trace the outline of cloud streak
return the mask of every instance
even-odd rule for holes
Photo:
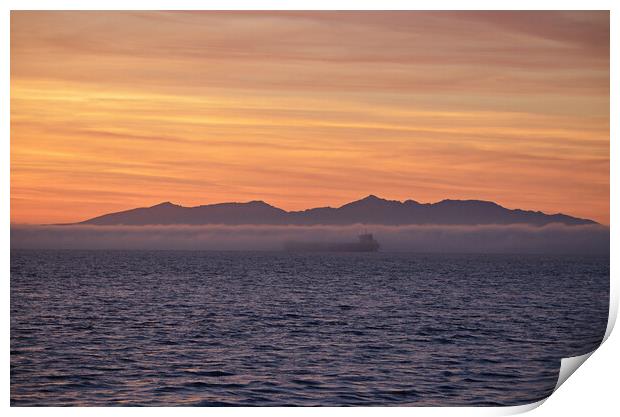
[[[446,198],[493,200],[505,206],[565,213],[609,223],[609,12],[423,12],[122,12],[46,12],[14,11],[11,15],[11,216],[16,223],[59,223],[168,200],[188,206],[235,200],[268,200],[288,210],[346,202],[372,193],[399,200],[439,201]]]

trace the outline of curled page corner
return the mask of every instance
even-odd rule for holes
[[[554,389],[554,393],[585,361],[595,352],[593,351],[586,354],[574,357],[562,358],[558,380]]]
[[[554,392],[596,351],[596,349],[583,355],[572,357],[562,358],[558,380],[554,389]],[[618,299],[615,292],[614,285],[610,290],[610,301],[608,321],[605,334],[599,346],[603,344],[608,338],[614,328],[617,316],[618,306]]]
[[[516,406],[498,407],[496,408],[497,412],[493,415],[501,416],[514,415],[525,413],[533,410],[537,408],[541,405],[546,401],[548,397],[535,402],[530,403]]]
[[[553,392],[554,392],[589,358],[597,349],[583,355],[572,357],[562,358],[557,382]],[[500,407],[496,408],[497,412],[495,415],[514,415],[528,412],[537,408],[545,402],[550,397],[546,397],[538,401],[531,403],[516,406]],[[612,318],[610,314],[607,330],[602,343],[606,340],[613,327],[615,320],[615,316],[612,323]]]
[[[572,357],[562,358],[558,380],[554,389],[554,392],[596,351],[596,349],[583,355]],[[612,285],[610,289],[610,300],[608,320],[605,333],[599,347],[608,339],[616,323],[618,308],[618,294],[616,288]]]
[[[555,392],[579,367],[595,352],[593,351],[586,354],[574,357],[562,358],[557,382],[553,392]],[[544,403],[549,397],[547,397],[535,402],[517,406],[502,407],[497,409],[498,411],[498,415],[514,415],[524,413],[535,409]]]

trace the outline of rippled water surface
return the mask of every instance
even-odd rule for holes
[[[379,253],[337,254],[303,254],[244,252],[11,251],[11,405],[17,405],[415,405],[515,405],[535,401],[549,395],[556,383],[561,357],[584,354],[599,345],[607,323],[609,284],[609,258],[488,255],[426,255]]]

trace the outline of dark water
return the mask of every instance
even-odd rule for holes
[[[12,251],[11,256],[11,405],[515,405],[536,401],[550,394],[557,380],[561,357],[581,355],[597,347],[604,333],[608,314],[609,258],[488,255],[344,254],[300,254],[245,252],[176,252]]]

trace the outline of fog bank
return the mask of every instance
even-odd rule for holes
[[[189,250],[282,250],[284,241],[319,241],[340,242],[356,240],[359,233],[366,230],[374,234],[381,245],[381,251],[399,251],[453,253],[564,253],[604,254],[609,253],[609,228],[601,225],[568,226],[562,225],[549,225],[542,227],[519,225],[447,226],[410,225],[406,226],[361,225],[343,226],[273,226],[255,225],[233,226],[220,225],[194,226],[35,226],[11,225],[11,249],[166,249]]]

